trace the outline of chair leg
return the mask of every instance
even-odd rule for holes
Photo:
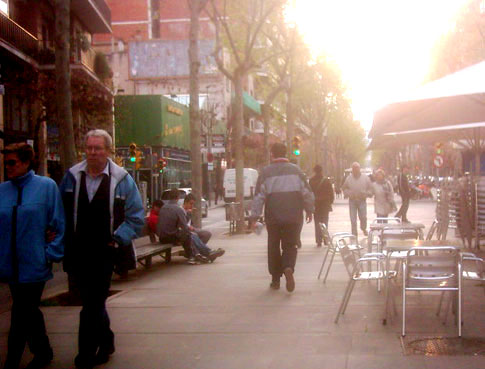
[[[320,279],[325,263],[328,256],[328,254],[332,245],[329,245],[327,248],[322,264],[319,272],[317,280],[318,279]]]
[[[352,284],[351,282],[350,290],[348,294],[343,308],[342,315],[345,314],[346,309],[352,293],[355,285],[355,280],[352,279]]]
[[[337,315],[334,322],[337,324],[343,308],[348,295],[353,281],[354,280],[350,279],[341,302]]]
[[[326,279],[327,279],[329,272],[333,262],[334,256],[335,258],[336,250],[333,251],[335,252],[333,252],[331,257],[329,261],[328,269],[327,270],[324,278],[323,283],[326,283]]]
[[[460,267],[458,269],[459,273],[458,282],[458,336],[461,337],[462,335],[462,280],[461,275],[462,277],[462,271]]]
[[[405,334],[406,314],[406,287],[405,275],[406,271],[404,269],[403,272],[403,286],[402,299],[403,303],[402,316],[402,335],[404,338]]]
[[[444,298],[445,291],[441,291],[443,292],[441,293],[439,302],[436,314],[436,316],[439,316],[440,314],[442,305]]]

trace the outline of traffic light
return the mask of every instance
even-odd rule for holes
[[[131,143],[129,146],[129,154],[130,162],[135,163],[136,161],[136,157],[137,147],[135,143]]]
[[[162,158],[161,157],[158,161],[158,168],[160,173],[162,173],[164,169],[167,165],[167,163],[166,159]]]
[[[145,159],[142,151],[137,149],[135,153],[135,169],[137,169],[137,170],[141,168],[143,164],[144,159]]]
[[[435,146],[436,154],[440,155],[441,154],[443,153],[443,143],[436,143]]]
[[[301,153],[300,148],[301,142],[301,138],[298,136],[294,136],[292,141],[292,145],[293,153],[295,156],[299,156]]]

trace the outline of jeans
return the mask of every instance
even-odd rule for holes
[[[365,200],[361,201],[349,200],[349,210],[351,223],[352,233],[356,236],[358,235],[357,228],[357,214],[360,222],[360,227],[362,231],[365,231],[367,227],[367,205]]]
[[[192,243],[197,251],[204,256],[209,256],[211,251],[212,251],[201,239],[196,232],[191,234],[192,242]]]
[[[8,350],[5,368],[18,368],[26,344],[27,342],[31,351],[35,356],[49,355],[52,350],[46,332],[44,318],[39,306],[45,282],[39,282],[35,283],[23,283],[9,284],[13,302],[11,313],[11,325],[8,340]]]
[[[405,196],[406,197],[402,197],[402,204],[399,210],[394,216],[402,219],[402,221],[407,221],[407,213],[409,206],[410,198]]]
[[[281,225],[275,224],[267,224],[268,240],[268,269],[274,280],[279,279],[286,268],[290,268],[294,271],[297,255],[297,245],[300,239],[301,224],[285,224]]]

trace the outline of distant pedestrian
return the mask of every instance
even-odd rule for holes
[[[57,185],[52,179],[36,175],[32,169],[34,160],[34,152],[31,146],[25,143],[15,143],[7,146],[2,152],[5,156],[6,173],[9,180],[0,185],[0,281],[8,282],[12,297],[11,324],[8,339],[8,351],[4,369],[15,369],[19,367],[26,342],[34,356],[27,368],[31,369],[44,367],[52,361],[53,353],[46,331],[43,315],[39,307],[42,294],[46,281],[53,277],[51,270],[52,263],[61,261],[64,254],[63,240],[65,225],[64,214],[61,197]]]
[[[88,132],[84,140],[86,159],[69,169],[60,186],[66,212],[66,254],[64,262],[64,268],[70,280],[79,290],[82,306],[80,317],[78,340],[78,354],[75,359],[76,368],[90,369],[97,365],[107,362],[115,350],[114,334],[110,328],[110,321],[106,307],[112,275],[115,265],[123,270],[137,266],[131,241],[138,236],[144,224],[144,211],[140,194],[133,179],[126,170],[114,163],[109,157],[112,152],[112,138],[106,131],[97,129]]]
[[[397,183],[398,181],[398,190],[402,200],[402,204],[399,210],[394,217],[401,218],[403,223],[409,223],[409,220],[407,218],[407,212],[409,207],[410,197],[411,196],[408,178],[409,170],[409,166],[406,164],[404,164],[401,169],[401,173],[398,176]]]
[[[250,222],[253,227],[261,215],[264,207],[265,220],[268,234],[268,265],[272,280],[270,287],[279,290],[281,274],[285,274],[287,291],[291,292],[295,289],[294,271],[297,254],[297,247],[303,222],[303,210],[305,210],[307,222],[311,222],[314,209],[314,197],[303,172],[295,165],[290,163],[286,156],[287,147],[281,143],[275,143],[271,148],[271,154],[272,160],[271,164],[263,168],[258,178],[254,198],[252,204],[252,210]]]
[[[314,194],[315,200],[315,209],[314,218],[316,243],[318,247],[322,247],[322,241],[328,242],[323,239],[322,231],[320,225],[322,222],[328,229],[329,213],[332,209],[332,205],[334,200],[334,193],[332,185],[329,178],[323,176],[323,171],[322,166],[316,165],[313,169],[315,174],[309,181],[310,186]]]
[[[361,174],[361,168],[359,163],[355,162],[352,165],[352,173],[348,175],[342,187],[345,196],[349,197],[349,209],[352,233],[356,236],[358,235],[357,228],[357,214],[360,222],[360,227],[365,236],[368,236],[367,227],[367,207],[366,198],[372,196],[372,189],[371,182],[368,176]]]
[[[396,211],[396,205],[394,199],[394,194],[392,185],[389,180],[386,180],[385,173],[382,169],[378,169],[375,173],[375,182],[372,183],[372,187],[374,195],[374,205],[376,216],[380,218],[387,218],[391,212]]]

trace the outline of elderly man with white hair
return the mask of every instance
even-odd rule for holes
[[[365,236],[368,236],[367,227],[367,207],[366,198],[371,197],[373,193],[372,188],[372,184],[368,176],[361,174],[360,165],[357,161],[352,164],[352,174],[347,177],[342,187],[345,196],[349,198],[349,208],[352,231],[352,234],[358,236],[357,227],[357,213],[360,221],[360,227]]]

